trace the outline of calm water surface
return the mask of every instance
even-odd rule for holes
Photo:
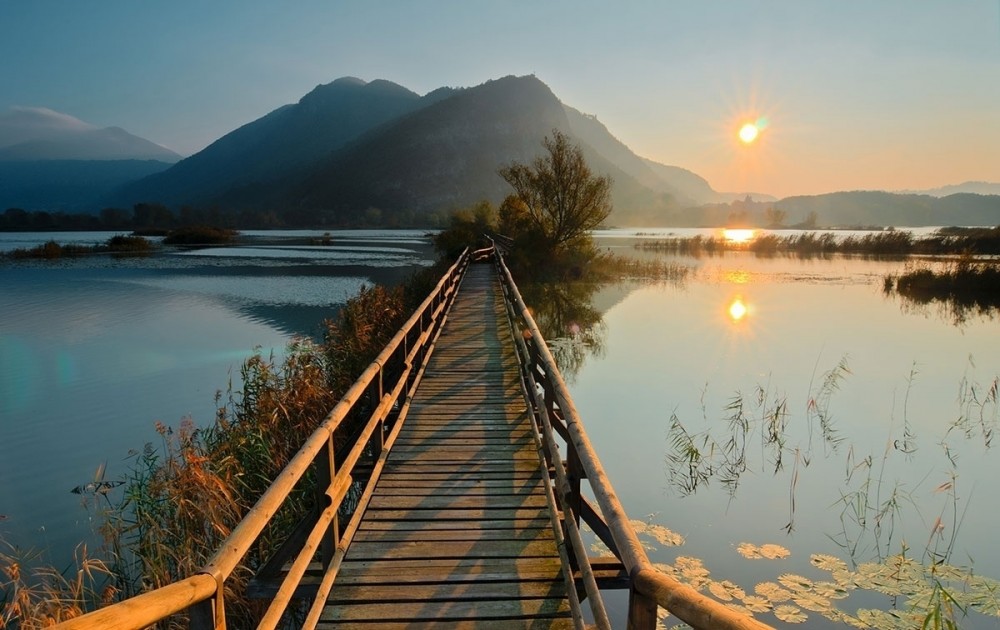
[[[993,489],[1000,467],[991,434],[998,422],[996,401],[980,405],[1000,372],[1000,321],[976,315],[959,325],[943,309],[915,307],[882,293],[882,276],[903,271],[905,264],[838,257],[829,259],[759,258],[747,253],[733,253],[718,257],[669,259],[693,269],[682,283],[623,285],[598,289],[592,301],[603,313],[594,351],[571,377],[570,388],[590,436],[630,516],[665,526],[684,537],[684,545],[672,547],[650,540],[652,561],[672,565],[680,555],[700,559],[714,580],[731,580],[751,594],[757,584],[791,573],[816,581],[831,580],[830,573],[810,564],[810,554],[831,554],[853,567],[901,553],[928,564],[932,553],[981,574],[1000,579],[1000,545],[995,544],[1000,512]],[[722,456],[733,437],[744,462],[736,481],[716,473],[692,487],[689,467],[670,461],[680,426],[719,472],[727,458]],[[888,608],[894,602],[887,595],[859,589],[835,606],[854,615],[859,608]],[[766,415],[781,401],[787,410],[781,448],[763,440]],[[782,545],[792,553],[784,559],[747,559],[737,551],[741,543]],[[997,619],[972,614],[961,627],[997,627]],[[805,610],[808,627],[837,627],[818,613]],[[601,242],[626,254],[632,243],[622,234]],[[747,432],[731,430],[736,410],[741,408]],[[816,409],[824,410],[831,440],[824,440]],[[836,371],[835,387],[823,388],[824,376]],[[775,472],[776,451],[780,450],[784,466]],[[975,420],[959,428],[952,426],[962,417]],[[782,625],[769,613],[760,618]],[[894,603],[906,609],[905,596]]]
[[[170,426],[186,416],[207,424],[214,416],[216,392],[239,378],[239,365],[255,350],[279,354],[293,336],[319,336],[323,322],[364,284],[395,283],[432,260],[428,242],[421,232],[359,230],[334,233],[332,246],[310,245],[322,232],[245,232],[242,246],[173,251],[142,258],[92,257],[61,261],[0,262],[0,524],[0,533],[22,547],[49,548],[56,565],[65,561],[78,541],[92,540],[89,514],[69,489],[92,480],[98,467],[107,462],[107,479],[119,479],[127,469],[129,452],[156,438],[152,425],[158,420]],[[114,233],[0,234],[0,252],[49,241],[101,244]]]
[[[988,576],[1000,578],[1000,547],[994,543],[1000,512],[991,487],[1000,467],[985,431],[997,423],[996,403],[977,406],[1000,371],[1000,322],[975,315],[959,325],[941,309],[915,307],[882,292],[882,277],[904,270],[904,263],[837,257],[826,259],[761,258],[737,253],[716,257],[670,259],[692,269],[682,282],[628,283],[586,291],[583,306],[568,297],[560,305],[558,345],[590,344],[567,377],[590,436],[627,510],[633,517],[667,527],[685,538],[680,547],[650,541],[653,562],[673,564],[682,556],[698,558],[715,580],[730,580],[747,591],[789,573],[827,582],[831,575],[809,563],[813,553],[834,555],[853,568],[900,553],[928,563],[931,551]],[[127,452],[153,439],[153,421],[210,420],[216,392],[253,348],[279,353],[291,336],[317,334],[320,322],[363,283],[392,282],[430,260],[424,237],[414,232],[360,231],[335,235],[333,246],[277,244],[267,232],[244,247],[194,250],[144,259],[95,259],[0,266],[0,531],[24,545],[49,546],[60,559],[90,531],[86,513],[69,489],[92,478],[96,467],[107,460],[109,479],[123,474]],[[690,436],[714,469],[696,484],[674,460],[679,430]],[[835,606],[854,615],[859,608],[906,607],[906,600],[859,588]],[[747,559],[737,551],[741,543],[781,545],[791,553],[784,559]],[[600,232],[602,246],[632,255],[636,229]],[[781,403],[786,411],[779,447],[762,439],[766,418]],[[740,475],[720,477],[724,452],[731,463],[741,453]],[[806,609],[806,627],[841,627]],[[0,249],[25,246],[25,235],[0,235]],[[973,614],[962,627],[996,627],[995,619]],[[573,337],[578,321],[599,313],[602,321]],[[647,230],[650,236],[706,234],[704,230]],[[624,593],[610,597],[616,615],[624,611]],[[109,235],[74,235],[84,243],[104,241]],[[744,418],[746,431],[733,431],[733,416]],[[956,420],[971,417],[977,421],[955,428]],[[284,233],[305,240],[318,233]],[[761,619],[782,625],[768,612]]]

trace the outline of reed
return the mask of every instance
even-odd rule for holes
[[[39,560],[40,553],[21,550],[0,540],[0,628],[17,628],[27,630],[46,627],[80,616],[89,609],[112,602],[118,596],[115,588],[107,579],[111,572],[103,561],[89,556],[86,545],[77,546],[72,563],[63,572]]]
[[[801,257],[824,256],[837,253],[892,257],[903,257],[913,255],[995,255],[1000,253],[1000,227],[994,228],[944,228],[928,236],[916,238],[909,231],[888,229],[861,235],[849,235],[841,239],[831,232],[817,233],[811,232],[786,236],[770,233],[761,234],[745,242],[733,241],[720,237],[708,236],[680,237],[642,241],[634,246],[641,250],[693,256],[712,255],[730,251],[749,251],[759,256],[792,255]]]
[[[943,270],[935,270],[927,266],[914,267],[896,276],[886,276],[883,282],[883,289],[888,294],[894,292],[912,304],[921,305],[940,304],[945,314],[957,324],[962,324],[972,315],[993,316],[1000,308],[1000,264],[992,260],[978,260],[968,255],[964,255],[957,260],[949,264]]]

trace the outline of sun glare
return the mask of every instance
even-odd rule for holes
[[[748,313],[747,307],[739,296],[733,300],[728,309],[728,313],[733,322],[740,322]]]
[[[741,141],[745,144],[749,144],[755,141],[759,135],[760,130],[756,124],[752,123],[745,123],[739,130],[738,134]]]
[[[754,229],[731,229],[727,228],[723,230],[723,235],[726,240],[732,243],[746,243],[752,240],[754,236]]]

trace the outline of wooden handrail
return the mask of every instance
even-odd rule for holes
[[[651,630],[656,624],[656,607],[661,606],[694,628],[719,628],[725,630],[763,630],[771,627],[734,611],[655,569],[646,554],[589,439],[565,382],[530,311],[524,301],[502,256],[497,256],[496,263],[509,300],[527,329],[526,342],[532,345],[532,352],[544,371],[544,392],[555,398],[535,410],[548,418],[557,406],[565,423],[570,460],[577,460],[596,500],[615,544],[614,552],[628,573],[631,587],[628,627],[637,630]]]
[[[409,405],[399,397],[409,395],[406,385],[416,369],[421,370],[424,366],[417,361],[434,339],[454,298],[473,254],[467,249],[442,277],[433,290],[338,402],[227,538],[199,574],[84,615],[57,627],[75,630],[113,628],[121,630],[138,630],[191,608],[193,625],[204,625],[221,630],[225,628],[224,584],[245,556],[311,466],[322,459],[333,464],[334,433],[358,402],[375,387],[378,402],[361,432],[357,442],[336,470],[327,470],[329,477],[320,490],[328,503],[312,513],[315,519],[290,570],[261,623],[261,627],[276,627],[294,594],[295,585],[334,519],[352,481],[352,472],[370,440],[377,440],[381,450],[384,437],[380,428],[397,404],[403,410]],[[383,383],[384,370],[394,359],[404,366],[394,384]],[[382,467],[377,465],[363,494],[370,494]],[[390,431],[387,448],[398,433],[399,422]],[[342,559],[346,546],[337,548],[335,555]],[[415,341],[410,339],[410,333],[420,332]],[[339,566],[338,558],[329,558],[330,563]]]
[[[140,630],[198,603],[208,600],[215,595],[217,587],[215,579],[206,574],[200,574],[136,596],[113,605],[64,622],[56,626],[61,630],[93,630],[97,628],[111,630]]]

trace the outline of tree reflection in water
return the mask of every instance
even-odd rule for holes
[[[588,355],[603,356],[607,329],[601,314],[593,305],[593,295],[603,285],[593,282],[528,283],[522,287],[523,297],[565,379],[572,381],[583,366]]]

